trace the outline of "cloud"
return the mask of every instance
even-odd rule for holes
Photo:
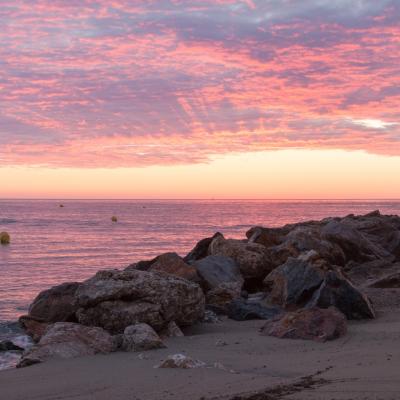
[[[397,110],[400,99],[400,5],[395,1],[357,0],[350,6],[346,0],[306,0],[301,2],[290,0],[138,1],[18,1],[0,8],[0,59],[0,164],[99,167],[135,166],[206,162],[225,153],[291,148],[340,148],[400,156],[400,115]]]

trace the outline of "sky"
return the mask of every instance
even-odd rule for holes
[[[0,197],[121,198],[400,198],[400,0],[131,0],[52,0],[0,1]]]

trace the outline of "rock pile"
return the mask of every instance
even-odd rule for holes
[[[400,217],[380,214],[376,211],[362,216],[349,215],[343,218],[330,218],[287,225],[279,228],[253,227],[248,231],[244,240],[227,239],[220,233],[202,240],[183,258],[175,253],[165,253],[151,260],[138,262],[122,270],[103,270],[84,282],[65,283],[40,293],[31,305],[28,316],[21,317],[20,323],[32,336],[37,344],[23,356],[20,366],[25,366],[55,356],[65,357],[118,350],[137,351],[165,346],[159,337],[183,335],[179,328],[210,319],[204,315],[223,314],[235,320],[260,319],[268,320],[261,334],[287,338],[300,338],[324,341],[338,337],[346,333],[346,319],[369,319],[375,317],[375,311],[364,291],[367,287],[384,288],[399,287],[400,275]]]

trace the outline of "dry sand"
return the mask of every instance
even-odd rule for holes
[[[371,290],[378,310],[378,317],[375,321],[350,322],[348,335],[338,340],[326,343],[277,339],[258,335],[258,329],[264,321],[237,322],[226,320],[218,324],[203,324],[186,331],[187,337],[166,340],[169,348],[141,353],[145,358],[141,359],[138,353],[119,353],[69,360],[56,360],[22,369],[0,372],[0,400],[59,400],[63,399],[86,400],[145,400],[172,399],[176,400],[219,399],[232,399],[236,394],[238,399],[262,400],[279,399],[304,400],[323,400],[400,399],[400,289]],[[154,368],[164,357],[177,353],[183,353],[206,362],[209,367],[187,370]],[[223,364],[227,370],[214,367],[215,362]],[[227,342],[225,346],[216,346],[217,341]],[[258,395],[251,394],[258,391]]]

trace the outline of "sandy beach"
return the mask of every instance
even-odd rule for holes
[[[14,400],[58,400],[65,399],[88,400],[124,399],[139,400],[184,399],[285,399],[300,400],[307,399],[346,400],[377,399],[394,400],[400,398],[400,326],[399,289],[373,289],[369,294],[374,301],[379,317],[374,321],[350,322],[347,335],[335,341],[323,343],[309,341],[280,339],[258,335],[258,329],[265,323],[261,321],[235,322],[227,319],[217,324],[200,324],[185,331],[186,336],[181,338],[171,338],[166,341],[168,348],[140,353],[117,353],[67,360],[54,360],[27,368],[0,372],[1,399]],[[187,370],[179,369],[158,369],[153,367],[169,355],[183,353],[207,363],[207,367]],[[309,376],[310,387],[301,384],[302,378]],[[257,392],[262,394],[254,397]]]

